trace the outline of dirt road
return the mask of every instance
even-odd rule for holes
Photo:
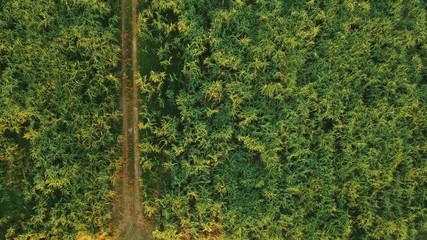
[[[140,192],[140,163],[139,140],[138,117],[138,85],[137,81],[138,75],[137,42],[137,0],[121,0],[121,32],[122,48],[121,55],[122,67],[121,71],[122,77],[122,94],[121,98],[122,106],[122,166],[121,171],[117,173],[116,198],[113,204],[113,220],[114,238],[119,239],[152,239],[151,234],[145,226],[142,212]],[[129,42],[129,29],[131,32],[131,38]],[[129,57],[129,48],[131,44],[131,54]],[[131,19],[127,18],[130,13]],[[127,77],[130,73],[132,78]]]

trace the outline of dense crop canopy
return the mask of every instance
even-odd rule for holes
[[[111,10],[108,4],[84,1],[41,1],[22,0],[18,1],[1,1],[0,20],[0,176],[0,237],[12,238],[20,235],[23,239],[45,237],[50,239],[55,236],[60,239],[73,238],[77,232],[108,233],[110,217],[111,183],[112,167],[118,152],[117,126],[119,118],[117,106],[119,80],[115,73],[119,57],[119,50],[113,25],[116,21],[111,15]]]
[[[141,62],[157,61],[163,63],[142,69],[146,111],[142,112],[141,128],[147,133],[141,150],[146,153],[143,162],[146,173],[147,212],[156,216],[160,225],[158,236],[166,238],[190,238],[221,237],[235,239],[283,239],[412,238],[427,228],[426,202],[427,92],[426,71],[427,49],[426,12],[422,1],[278,1],[152,1],[141,15],[141,45],[147,45],[147,51],[142,54]]]
[[[298,0],[140,0],[138,11],[138,96],[143,206],[145,216],[156,223],[155,237],[161,239],[422,239],[427,231],[427,12],[424,0]],[[55,1],[0,0],[0,237],[27,239],[74,239],[78,236],[96,235],[100,238],[111,234],[112,183],[120,152],[119,71],[120,58],[118,20],[120,7],[116,1],[60,0]]]

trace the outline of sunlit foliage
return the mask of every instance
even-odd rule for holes
[[[146,213],[157,219],[159,225],[156,235],[168,239],[184,238],[282,239],[411,239],[427,229],[427,160],[427,30],[425,2],[420,0],[398,1],[313,0],[307,1],[259,0],[192,1],[159,0],[145,2],[146,7],[140,15],[140,45],[147,47],[139,62],[147,64],[142,70],[142,90],[144,110],[141,114],[141,129],[146,133],[142,142]]]
[[[427,231],[427,11],[423,0],[381,0],[375,1],[341,0],[139,0],[139,23],[140,113],[142,182],[145,216],[156,221],[155,236],[162,239],[415,239]],[[117,109],[120,89],[119,58],[118,1],[72,0],[2,0],[0,6],[0,237],[28,239],[71,239],[110,234],[112,186],[114,166],[119,158],[120,115]]]
[[[116,26],[117,20],[109,4],[96,1],[75,1],[67,0],[57,1],[3,0],[0,5],[0,166],[0,238],[40,239],[44,237],[48,239],[74,239],[77,232],[109,234],[112,166],[118,157],[118,134],[117,127],[120,121],[117,104],[120,81],[116,74],[119,57],[119,51]]]

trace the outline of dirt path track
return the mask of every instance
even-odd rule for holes
[[[139,142],[138,119],[138,88],[137,84],[138,70],[137,47],[137,8],[138,0],[121,0],[121,32],[122,48],[121,55],[122,67],[121,71],[122,77],[122,94],[121,98],[122,106],[122,169],[117,174],[118,183],[116,185],[116,190],[117,194],[113,206],[113,220],[114,238],[130,240],[137,239],[152,239],[151,235],[145,226],[142,213],[140,191],[140,162]],[[129,30],[131,30],[131,38],[129,42]],[[129,56],[129,49],[131,43],[131,56]],[[127,17],[131,13],[131,20]],[[132,75],[132,79],[129,79],[128,75]]]

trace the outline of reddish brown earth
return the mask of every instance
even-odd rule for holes
[[[122,59],[121,57],[122,67],[121,71],[122,77],[122,94],[121,99],[122,107],[122,160],[121,168],[116,174],[117,183],[115,185],[116,193],[116,197],[113,204],[113,221],[112,219],[113,237],[116,239],[152,239],[151,233],[153,228],[145,224],[142,212],[140,192],[140,161],[139,142],[138,119],[138,108],[137,104],[138,100],[137,87],[138,66],[137,51],[137,0],[121,0],[121,21]],[[131,54],[129,57],[129,46],[131,43]],[[129,27],[131,31],[131,38],[129,41]],[[131,13],[131,19],[128,18],[129,9]],[[132,79],[127,76],[131,73]]]

